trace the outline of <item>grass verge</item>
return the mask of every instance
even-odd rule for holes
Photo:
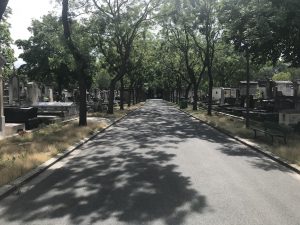
[[[237,136],[241,138],[246,139],[252,142],[256,143],[264,149],[271,152],[292,164],[297,164],[295,165],[300,166],[300,135],[295,133],[289,134],[288,139],[288,143],[286,144],[283,143],[282,139],[275,138],[272,145],[270,137],[263,135],[256,139],[254,139],[254,135],[252,130],[247,129],[244,122],[238,119],[229,117],[222,115],[218,115],[214,113],[211,117],[207,115],[207,111],[203,109],[199,109],[198,111],[193,111],[191,107],[188,107],[185,111],[199,119],[217,128],[234,136]]]
[[[0,140],[0,186],[5,185],[35,168],[79,141],[92,134],[108,126],[107,120],[103,120],[92,120],[92,122],[88,122],[88,126],[84,127],[78,127],[78,120],[71,121],[66,123],[59,123],[50,125],[40,129],[35,132],[25,133],[19,136],[7,139]],[[114,115],[109,115],[105,113],[94,113],[87,115],[90,117],[98,117],[108,119],[112,121],[121,117],[133,110],[141,106],[141,104],[139,104],[121,111],[116,108]]]

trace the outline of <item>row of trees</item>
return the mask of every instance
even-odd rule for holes
[[[236,85],[239,80],[250,79],[250,74],[260,77],[272,77],[274,73],[286,72],[279,67],[285,63],[286,67],[300,67],[300,23],[298,14],[300,7],[299,0],[276,1],[278,0],[145,0],[57,0],[58,7],[62,9],[62,14],[57,15],[53,14],[46,15],[40,20],[34,20],[30,28],[32,35],[28,40],[19,40],[15,43],[25,52],[21,55],[26,64],[19,68],[21,72],[29,75],[32,79],[54,83],[59,91],[65,88],[73,88],[79,85],[80,95],[80,125],[86,125],[86,90],[94,85],[109,88],[110,92],[108,113],[113,113],[113,107],[114,91],[118,85],[121,91],[121,108],[123,108],[122,94],[125,86],[132,90],[143,85],[150,89],[161,89],[175,100],[188,95],[189,91],[193,90],[193,109],[197,110],[198,89],[205,90],[208,94],[208,114],[211,115],[212,89],[213,85],[228,86]],[[292,74],[299,73],[297,69],[284,68]],[[9,44],[4,47],[0,49],[8,49]],[[274,77],[279,80],[283,75]],[[5,24],[5,18],[1,25]],[[176,90],[177,96],[173,96]]]

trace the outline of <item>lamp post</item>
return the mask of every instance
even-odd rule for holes
[[[6,63],[6,61],[4,57],[0,54],[0,133],[4,134],[5,122],[4,112],[3,105],[3,84],[2,69],[3,67]]]

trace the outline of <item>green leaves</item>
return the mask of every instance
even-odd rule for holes
[[[11,12],[10,8],[7,8],[2,18],[2,20],[0,20],[0,54],[2,54],[5,58],[7,62],[7,63],[4,68],[4,74],[3,72],[4,77],[7,77],[11,75],[12,74],[13,66],[13,62],[15,61],[14,52],[14,51],[11,46],[13,43],[13,41],[10,34],[9,27],[10,29],[10,25],[7,21],[8,18],[11,13]]]
[[[232,41],[236,49],[243,52],[248,51],[252,56],[253,60],[259,63],[264,63],[268,60],[270,60],[274,63],[281,57],[282,57],[293,65],[300,65],[300,39],[299,35],[300,29],[299,16],[300,4],[298,0],[279,1],[275,0],[262,0],[258,1],[254,0],[223,0],[221,3],[219,18],[224,27],[224,33],[228,40]]]

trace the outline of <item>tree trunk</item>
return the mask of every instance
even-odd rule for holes
[[[78,76],[79,88],[80,95],[79,112],[79,126],[86,126],[87,124],[87,114],[86,93],[86,80],[88,76],[87,70],[88,68],[88,62],[85,55],[80,52],[80,51],[75,45],[72,39],[71,34],[71,30],[69,18],[69,4],[68,0],[63,0],[62,5],[62,20],[64,32],[64,36],[66,43],[67,46],[72,54],[74,59],[76,63],[76,71]]]
[[[135,92],[135,88],[132,88],[132,103],[134,106],[136,102],[135,101],[135,97],[136,93]]]
[[[212,114],[212,97],[213,81],[211,67],[209,64],[208,69],[208,73],[209,83],[208,98],[208,109],[207,113],[210,117]]]
[[[250,68],[249,70],[250,64],[249,53],[247,49],[246,56],[246,63],[247,61],[246,70],[247,81],[246,92],[246,127],[249,128],[249,113],[250,99],[250,95],[249,97],[250,91]]]
[[[136,104],[140,103],[139,102],[139,88],[137,86],[136,91]]]
[[[193,86],[193,110],[197,110],[197,106],[198,94],[198,85],[195,83]]]
[[[132,92],[132,85],[130,85],[128,93],[128,101],[127,104],[129,108],[131,106]]]
[[[116,82],[115,80],[112,80],[110,84],[109,91],[109,97],[108,108],[107,113],[109,114],[113,114],[114,112],[114,96],[115,98],[114,94]]]
[[[190,90],[192,86],[192,83],[189,83],[187,88],[185,92],[185,97],[184,95],[185,99],[188,99],[188,97]]]
[[[79,90],[80,94],[79,99],[80,99],[79,106],[79,126],[86,126],[87,124],[87,111],[86,94],[87,89],[86,86],[86,82],[83,76],[81,75],[79,75]]]
[[[124,80],[122,77],[120,80],[121,87],[120,88],[120,110],[124,110]]]
[[[172,89],[172,102],[175,103],[176,102],[175,91],[176,90]]]

